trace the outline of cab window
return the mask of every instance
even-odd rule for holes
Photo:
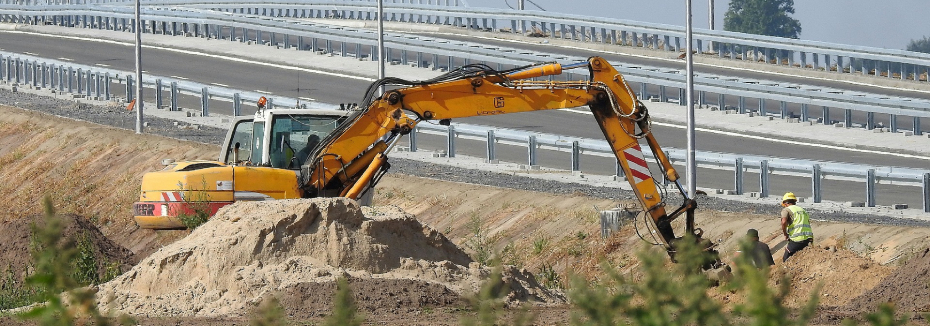
[[[226,155],[224,161],[228,163],[233,163],[234,157],[235,145],[239,143],[238,161],[251,161],[252,145],[253,121],[242,121],[235,124],[232,138],[226,151]]]
[[[321,141],[327,137],[337,126],[345,120],[344,116],[295,115],[281,115],[273,117],[272,128],[272,139],[270,151],[271,165],[278,168],[299,169],[301,165],[305,164],[307,159],[315,150]]]

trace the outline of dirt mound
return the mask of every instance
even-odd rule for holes
[[[852,311],[872,311],[879,305],[883,303],[893,303],[898,311],[907,312],[930,312],[930,249],[925,249],[914,256],[881,281],[878,285],[851,301],[845,308]]]
[[[818,246],[812,246],[792,256],[785,264],[777,264],[773,272],[777,276],[772,278],[772,282],[779,282],[781,273],[787,275],[791,282],[792,290],[786,302],[799,304],[806,301],[810,296],[810,292],[819,284],[823,285],[819,293],[819,301],[821,305],[832,306],[844,305],[867,290],[877,285],[881,279],[892,272],[891,268],[883,266],[870,259],[861,257],[851,251],[843,249],[838,250],[832,249],[828,250]]]
[[[407,309],[458,302],[460,296],[476,293],[492,271],[475,263],[460,249],[438,232],[421,224],[413,217],[394,207],[374,207],[364,212],[354,201],[341,198],[304,200],[284,200],[264,202],[238,202],[223,209],[213,218],[183,239],[161,249],[141,262],[129,272],[99,288],[98,298],[101,307],[133,315],[152,316],[241,316],[268,295],[288,295],[305,301],[288,300],[307,313],[327,310],[331,296],[319,297],[322,293],[331,293],[336,278],[344,277],[351,280],[361,307],[369,309]],[[512,302],[563,303],[563,298],[540,287],[528,272],[507,268],[502,277],[511,290],[508,299]]]
[[[31,226],[34,221],[39,227],[44,226],[44,217],[39,215],[12,221],[0,221],[0,238],[4,242],[0,249],[0,272],[11,271],[14,279],[17,283],[21,282],[31,270],[33,265],[31,252],[32,244],[32,230]],[[120,266],[121,270],[127,270],[138,261],[132,252],[108,239],[86,218],[73,214],[61,214],[55,217],[62,220],[64,228],[62,233],[63,237],[79,243],[84,237],[92,244],[94,256],[98,264],[98,274],[101,278],[105,275],[107,266],[113,264]]]

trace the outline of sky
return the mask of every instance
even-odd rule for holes
[[[794,0],[795,14],[791,16],[800,21],[802,29],[799,39],[892,49],[905,49],[910,40],[930,36],[930,0]],[[536,9],[529,1],[534,2],[547,11],[683,26],[686,20],[685,0],[570,0],[529,0],[526,4],[526,9]],[[708,28],[708,14],[709,0],[692,0],[693,28]],[[714,0],[715,24],[716,29],[722,29],[724,16],[730,0]],[[506,0],[465,0],[470,7],[507,8]],[[511,6],[516,7],[516,0],[507,0]]]

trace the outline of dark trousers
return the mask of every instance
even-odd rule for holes
[[[813,239],[809,239],[799,242],[789,240],[787,245],[784,251],[783,262],[784,262],[790,257],[799,251],[805,248],[812,243]]]

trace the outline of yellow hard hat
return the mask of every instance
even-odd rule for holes
[[[797,198],[794,193],[790,192],[787,192],[783,197],[783,202],[790,200],[797,200]]]

